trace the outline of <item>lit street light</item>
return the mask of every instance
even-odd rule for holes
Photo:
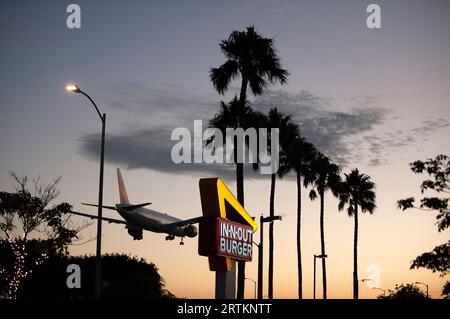
[[[313,299],[316,299],[316,259],[318,258],[320,259],[327,258],[327,255],[314,255],[314,268],[313,291]]]
[[[101,120],[102,124],[101,152],[100,165],[99,189],[98,208],[97,231],[96,261],[95,276],[95,290],[94,295],[95,299],[101,299],[101,246],[102,224],[102,216],[103,194],[103,182],[104,160],[105,135],[106,115],[105,113],[101,114],[97,106],[90,96],[84,92],[76,85],[71,85],[66,86],[66,90],[73,93],[80,93],[87,97],[93,105],[99,116]]]
[[[71,84],[69,85],[67,85],[66,88],[67,91],[75,93],[81,93],[81,91],[77,85]]]

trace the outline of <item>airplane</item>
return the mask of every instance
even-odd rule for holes
[[[126,229],[128,230],[128,234],[132,236],[134,240],[139,240],[143,239],[143,230],[159,233],[167,233],[166,240],[174,240],[176,236],[181,238],[180,245],[184,245],[183,238],[186,237],[194,238],[197,234],[197,229],[193,224],[197,223],[203,218],[202,216],[184,220],[182,220],[164,213],[145,208],[152,203],[130,204],[125,186],[120,169],[117,167],[117,172],[119,193],[120,203],[113,206],[101,206],[104,208],[117,211],[124,220],[105,217],[100,218],[104,221],[111,223],[124,224]],[[72,211],[70,213],[93,219],[99,219],[98,216]],[[81,203],[84,205],[98,207],[98,205],[85,203]]]

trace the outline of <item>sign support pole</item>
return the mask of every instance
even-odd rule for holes
[[[263,299],[263,254],[264,250],[263,241],[264,237],[263,236],[263,217],[261,214],[260,221],[260,239],[258,253],[258,299]]]
[[[215,299],[236,299],[236,262],[232,261],[232,270],[227,272],[216,271],[215,286]]]

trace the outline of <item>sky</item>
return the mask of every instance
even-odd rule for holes
[[[82,206],[81,202],[97,202],[100,119],[84,96],[66,93],[65,84],[76,83],[94,99],[102,112],[107,113],[104,203],[109,205],[119,202],[115,168],[121,167],[131,202],[153,202],[152,207],[183,219],[201,215],[198,181],[204,177],[222,177],[234,193],[235,189],[233,170],[223,165],[174,165],[170,158],[172,130],[180,126],[193,130],[194,119],[206,122],[218,111],[220,101],[228,101],[239,92],[239,80],[233,81],[226,96],[218,95],[209,79],[208,70],[225,62],[218,44],[233,31],[253,24],[262,35],[273,38],[283,67],[291,73],[285,86],[274,85],[262,96],[248,96],[254,108],[264,112],[275,106],[293,118],[307,138],[348,172],[354,167],[371,176],[377,187],[377,209],[374,214],[360,217],[359,270],[361,280],[370,264],[380,265],[382,289],[393,289],[396,283],[428,282],[432,297],[438,297],[445,279],[426,270],[409,270],[410,263],[417,256],[448,240],[448,233],[438,233],[433,214],[415,211],[402,212],[396,208],[396,200],[418,195],[421,179],[409,170],[409,162],[448,153],[450,126],[450,26],[448,1],[375,1],[381,8],[382,29],[367,29],[366,22],[368,1],[255,1],[108,1],[7,1],[0,2],[0,145],[2,150],[0,165],[0,190],[12,190],[8,169],[47,179],[62,175],[60,201],[67,201],[80,211],[95,214],[95,209]],[[181,298],[214,298],[214,274],[208,270],[207,258],[197,255],[197,239],[187,239],[184,246],[164,241],[164,235],[145,232],[143,241],[134,241],[120,225],[105,224],[103,234],[103,252],[121,252],[139,256],[156,264],[170,291]],[[277,182],[275,209],[284,219],[275,226],[275,254],[274,297],[279,298],[296,298],[296,185],[291,175]],[[325,234],[328,258],[328,293],[330,298],[352,298],[352,268],[353,220],[343,212],[338,212],[336,199],[328,194],[325,203]],[[313,255],[319,253],[319,202],[310,202],[304,189],[302,242],[305,298],[312,298]],[[246,171],[245,189],[246,209],[252,215],[269,214],[270,177]],[[68,29],[66,8],[72,2],[81,7],[81,29]],[[69,248],[72,254],[95,254],[93,242]],[[361,284],[361,298],[374,298],[380,293]],[[257,279],[257,258],[247,266],[247,277]],[[96,228],[92,226],[83,232],[84,239],[94,238]],[[253,283],[246,282],[246,297],[253,297]],[[114,212],[104,212],[110,217],[118,217]]]

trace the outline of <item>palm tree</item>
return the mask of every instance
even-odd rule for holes
[[[219,67],[210,69],[210,78],[215,88],[219,94],[224,94],[228,89],[230,83],[235,77],[241,76],[241,83],[239,99],[240,105],[244,106],[247,96],[247,89],[248,85],[254,95],[261,95],[266,88],[269,82],[273,84],[278,81],[282,84],[286,82],[288,74],[287,70],[281,68],[280,60],[274,47],[274,43],[273,39],[263,37],[257,32],[253,26],[249,26],[246,31],[233,31],[227,40],[221,40],[220,47],[227,60],[227,61]],[[238,200],[243,206],[244,202],[243,179],[243,165],[237,165],[237,194]]]
[[[293,136],[292,140],[287,141],[288,148],[287,149],[287,165],[296,173],[297,191],[297,257],[298,279],[298,298],[303,300],[302,285],[302,265],[301,242],[301,214],[302,206],[301,193],[302,185],[301,180],[304,174],[307,170],[310,164],[316,155],[316,150],[314,146],[299,135],[297,136]]]
[[[274,204],[275,194],[276,178],[277,174],[281,178],[287,173],[288,173],[290,169],[286,162],[283,158],[287,157],[287,151],[290,141],[299,135],[298,128],[291,120],[291,116],[287,116],[279,112],[276,108],[271,108],[266,118],[266,126],[268,129],[273,128],[279,128],[280,156],[280,166],[277,171],[271,174],[270,206],[269,212],[272,219],[274,216]],[[268,298],[273,300],[273,273],[274,241],[273,234],[274,236],[273,222],[271,222],[269,226],[269,260],[268,283]],[[269,140],[271,137],[269,133]],[[272,152],[276,150],[269,150]]]
[[[241,81],[239,100],[241,107],[237,114],[239,126],[241,127],[245,126],[243,117],[244,107],[247,97],[247,89],[249,85],[253,95],[261,95],[269,84],[279,82],[283,84],[286,82],[288,74],[287,70],[281,68],[280,60],[274,47],[274,43],[273,39],[263,37],[257,32],[253,26],[249,26],[246,31],[233,31],[227,39],[221,41],[220,46],[221,50],[227,59],[224,64],[216,68],[210,68],[210,78],[215,88],[219,94],[224,94],[228,89],[230,82],[240,75]],[[236,168],[237,198],[240,203],[244,206],[244,186],[243,163],[237,163]],[[237,297],[241,299],[244,295],[245,273],[245,262],[238,262],[238,286]]]
[[[257,128],[263,125],[264,121],[264,116],[260,112],[254,111],[246,102],[242,108],[240,101],[235,97],[227,104],[223,102],[219,104],[220,109],[209,122],[209,128],[216,128],[220,130],[225,137],[226,133],[226,128],[233,128],[235,129],[239,127],[245,129],[252,127]],[[237,146],[234,144],[234,156],[236,157]],[[243,127],[240,122],[240,118],[244,119],[245,124]],[[210,144],[213,140],[211,139],[206,142],[206,144]],[[242,114],[238,116],[238,110]],[[237,140],[232,141],[236,144]],[[235,159],[235,164],[238,165],[238,164]]]
[[[338,189],[340,181],[340,174],[341,168],[337,165],[331,162],[328,157],[320,153],[318,153],[314,160],[311,163],[306,174],[304,183],[306,186],[311,185],[314,189],[311,190],[309,196],[311,200],[315,200],[319,195],[320,199],[320,226],[321,248],[321,254],[322,256],[326,255],[324,232],[324,195],[327,190],[331,190],[334,196],[338,196]],[[321,258],[322,262],[323,297],[323,299],[327,299],[327,288],[326,265],[326,258]]]
[[[359,292],[358,281],[357,257],[358,249],[357,251],[358,235],[358,208],[363,212],[373,213],[376,207],[376,196],[374,191],[375,185],[371,180],[369,176],[364,174],[359,173],[358,169],[353,169],[349,174],[345,174],[345,180],[341,183],[339,193],[339,203],[338,207],[340,211],[344,209],[346,205],[348,205],[347,212],[350,217],[354,217],[354,259],[353,282],[353,298],[358,299]]]

